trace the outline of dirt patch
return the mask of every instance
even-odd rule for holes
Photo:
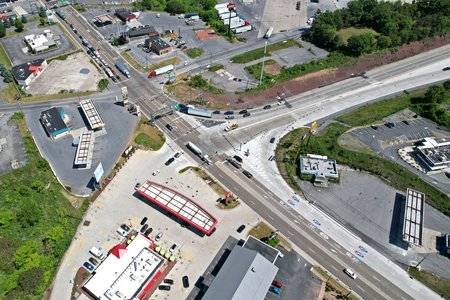
[[[280,73],[281,67],[279,64],[274,64],[270,65],[265,65],[264,68],[264,72],[265,72],[269,74],[276,75]]]
[[[214,30],[210,29],[206,29],[202,30],[199,30],[195,32],[197,36],[200,40],[204,40],[215,39],[219,38],[219,35],[216,34]]]
[[[79,208],[82,206],[85,199],[86,198],[78,197],[74,196],[66,191],[67,190],[62,189],[61,192],[61,193],[65,198],[69,200],[69,201],[72,205],[74,207],[78,209]]]
[[[92,91],[96,91],[98,83],[103,77],[95,66],[90,62],[90,58],[84,53],[80,52],[69,56],[66,60],[52,60],[42,74],[34,81],[30,84],[30,88],[27,92],[33,95],[46,95],[57,94],[63,91],[81,92]]]

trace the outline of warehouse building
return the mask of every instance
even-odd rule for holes
[[[19,85],[27,86],[36,78],[42,73],[47,65],[47,61],[44,59],[38,59],[19,65],[12,67],[12,72],[13,76]]]
[[[118,18],[124,22],[126,22],[136,18],[136,15],[130,12],[132,11],[125,9],[117,9],[116,11],[115,9],[115,14]]]
[[[307,156],[300,156],[300,173],[303,175],[310,175],[314,176],[315,184],[322,184],[326,182],[328,178],[336,179],[339,177],[337,167],[336,161],[328,159],[327,156],[323,156],[310,154],[305,155]]]
[[[161,55],[171,53],[173,50],[173,48],[163,40],[159,38],[155,38],[153,39],[149,39],[152,40],[147,43],[150,47],[148,48],[150,49],[155,53],[158,55]]]
[[[64,121],[64,108],[58,108],[54,107],[50,109],[42,112],[41,113],[40,120],[49,137],[53,139],[57,139],[58,138],[66,135],[70,132]]]
[[[131,38],[139,37],[144,36],[157,37],[160,35],[159,34],[155,29],[153,26],[146,25],[144,26],[134,27],[129,30],[128,32],[128,36]]]
[[[43,34],[34,34],[28,35],[24,37],[24,40],[28,47],[30,51],[34,54],[44,51],[50,48],[56,47],[57,45],[53,38],[53,35],[51,31],[47,29],[46,31],[45,29]]]
[[[203,300],[219,300],[242,299],[263,300],[265,297],[278,270],[276,266],[256,251],[239,246],[235,246],[217,275],[205,293]]]

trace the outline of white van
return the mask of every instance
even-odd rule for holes
[[[90,251],[91,254],[98,258],[102,260],[105,259],[105,256],[97,247],[93,247]]]

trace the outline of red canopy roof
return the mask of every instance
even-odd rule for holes
[[[126,252],[127,251],[126,247],[120,244],[119,244],[115,246],[111,249],[111,254],[112,254],[118,258],[120,259]]]

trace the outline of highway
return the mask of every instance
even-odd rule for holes
[[[434,67],[428,70],[428,65],[450,58],[450,46],[368,72],[364,77],[354,78],[288,98],[288,103],[293,107],[275,106],[268,110],[259,109],[252,110],[252,116],[245,119],[238,119],[241,128],[224,136],[222,129],[212,128],[208,129],[200,128],[198,124],[182,117],[177,113],[155,120],[156,125],[188,153],[192,154],[184,146],[187,141],[192,141],[208,151],[213,158],[214,165],[205,167],[207,171],[276,228],[294,244],[328,270],[340,280],[349,286],[358,294],[367,299],[414,299],[417,295],[432,299],[437,296],[424,289],[420,290],[423,294],[414,294],[418,291],[411,288],[412,283],[404,282],[399,288],[390,279],[386,279],[390,274],[378,273],[365,264],[352,264],[352,259],[347,254],[347,250],[331,239],[324,239],[311,225],[306,219],[280,205],[284,201],[274,194],[268,186],[255,180],[250,181],[231,166],[224,164],[225,152],[241,146],[252,139],[262,131],[284,126],[297,122],[306,124],[311,121],[330,116],[352,107],[397,94],[405,89],[411,89],[444,80],[445,75]],[[121,78],[118,87],[127,86],[130,99],[139,104],[143,113],[148,117],[163,109],[174,101],[161,93],[161,88],[154,80],[150,81],[144,76],[131,68],[131,78],[127,79],[117,72]],[[119,56],[91,25],[70,6],[66,6],[63,11],[68,17],[67,21],[75,26],[80,34],[96,48],[111,67]],[[353,281],[341,271],[350,265],[357,271],[358,279]],[[194,68],[205,68],[210,59],[202,59],[195,65],[182,68],[178,72],[188,71]],[[29,109],[43,105],[50,105],[48,101],[43,103],[20,104],[22,109]],[[214,60],[227,59],[232,56],[231,51],[216,56]],[[167,123],[176,124],[174,133],[169,131],[164,127]],[[67,30],[78,43],[79,39],[67,25],[63,23]],[[18,105],[0,108],[7,110],[17,110]],[[114,90],[98,97],[112,97]],[[74,100],[68,99],[57,103],[66,103]],[[419,68],[426,71],[414,73]],[[238,50],[244,52],[249,48],[243,48]],[[202,163],[195,156],[196,162]]]

